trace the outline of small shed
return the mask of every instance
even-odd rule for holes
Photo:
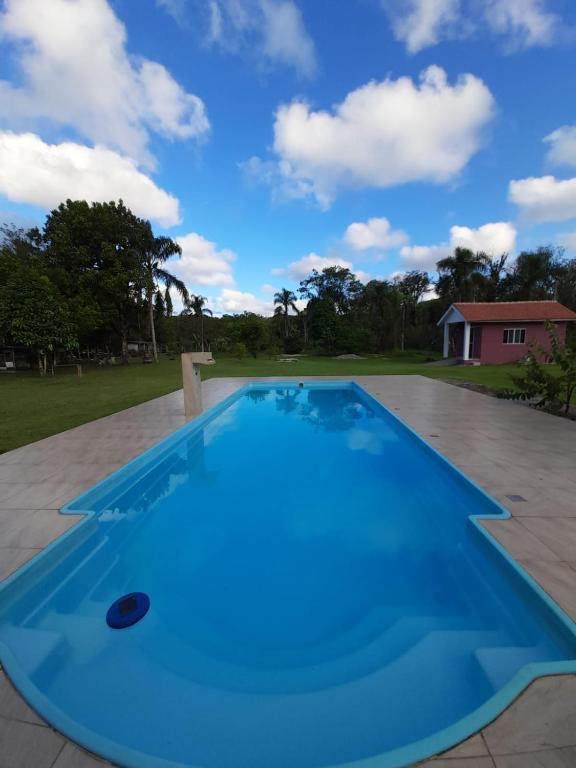
[[[557,336],[563,342],[566,336],[567,322],[576,321],[576,313],[556,301],[538,301],[453,303],[438,322],[438,326],[444,328],[443,358],[455,357],[463,362],[496,364],[516,362],[525,356],[532,341],[538,342],[545,350],[549,349],[549,337],[545,326],[547,321],[555,323]]]

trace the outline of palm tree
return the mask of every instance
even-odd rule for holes
[[[274,294],[274,299],[275,313],[284,316],[284,332],[285,338],[288,338],[289,332],[289,310],[293,309],[297,314],[298,310],[296,304],[297,296],[291,291],[282,287],[280,291]]]
[[[199,319],[201,344],[201,351],[204,352],[204,325],[203,320],[205,315],[213,315],[212,311],[204,307],[207,301],[207,298],[200,295],[195,295],[191,294],[187,303],[187,308]]]
[[[439,275],[437,286],[438,292],[440,296],[456,302],[475,301],[477,296],[484,284],[485,279],[484,275],[490,263],[489,257],[483,253],[475,253],[465,248],[457,247],[452,255],[438,261],[437,268]]]
[[[162,266],[171,257],[175,255],[181,256],[181,247],[169,237],[154,237],[151,228],[149,228],[146,247],[144,254],[144,279],[149,318],[150,334],[152,343],[154,360],[158,363],[158,355],[155,330],[153,297],[159,291],[159,284],[164,284],[166,291],[173,287],[179,293],[185,303],[188,299],[188,292],[184,283]]]

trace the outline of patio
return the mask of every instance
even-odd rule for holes
[[[353,379],[416,431],[513,513],[510,520],[485,522],[487,528],[574,620],[576,615],[576,427],[575,423],[420,376],[367,376]],[[182,392],[176,392],[0,456],[0,579],[6,577],[75,523],[78,517],[58,515],[60,506],[184,423]],[[478,734],[449,752],[429,762],[435,768],[560,768],[576,765],[576,676],[539,678],[499,718]],[[96,768],[104,763],[76,747],[41,721],[13,689],[6,676],[0,673],[0,768]],[[212,379],[203,383],[204,407],[210,407],[247,382],[246,378]]]

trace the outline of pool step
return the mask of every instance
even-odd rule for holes
[[[64,634],[48,631],[11,626],[2,630],[0,638],[3,643],[20,650],[22,654],[19,659],[26,658],[25,667],[26,675],[31,676],[37,674],[46,665],[53,665],[59,658],[65,658],[70,651],[68,642]]]
[[[474,654],[475,661],[491,687],[496,691],[507,683],[520,668],[530,663],[534,663],[543,654],[539,646],[518,646],[516,647],[493,647],[479,648]]]

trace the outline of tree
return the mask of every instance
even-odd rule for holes
[[[298,310],[296,304],[297,297],[293,292],[283,287],[280,291],[274,294],[274,299],[275,313],[280,314],[284,316],[284,338],[287,339],[289,334],[289,310],[291,309],[298,313]]]
[[[401,328],[401,338],[400,347],[403,352],[405,348],[406,321],[413,323],[415,319],[416,309],[417,304],[424,296],[430,285],[429,277],[427,272],[416,270],[412,270],[394,281],[394,285],[400,294],[401,312],[402,317]]]
[[[438,261],[437,268],[439,275],[437,283],[437,291],[439,295],[446,303],[476,301],[480,295],[485,281],[484,274],[490,262],[489,258],[483,253],[475,253],[465,248],[457,247],[452,255]]]
[[[300,282],[299,292],[304,298],[326,300],[332,303],[337,314],[342,315],[349,311],[354,300],[360,296],[363,288],[362,284],[348,268],[333,266],[325,268],[320,272],[314,269],[309,277]]]
[[[200,339],[201,351],[204,352],[204,316],[207,315],[211,316],[213,315],[212,311],[206,308],[205,305],[207,301],[207,298],[200,295],[191,295],[187,303],[187,308],[185,312],[191,313],[198,319],[200,334]]]
[[[146,221],[144,235],[144,259],[143,263],[144,281],[149,323],[150,336],[152,343],[154,360],[158,363],[158,355],[155,328],[153,296],[158,294],[159,284],[163,284],[166,290],[173,288],[179,293],[185,303],[188,299],[188,292],[184,282],[177,278],[163,266],[173,255],[181,256],[181,247],[169,237],[154,237],[150,224]]]
[[[556,292],[556,288],[562,268],[562,251],[557,250],[550,247],[541,247],[534,251],[521,252],[517,258],[509,274],[506,285],[508,295],[513,300],[542,300],[554,298]]]
[[[65,301],[43,270],[42,262],[30,239],[20,230],[6,229],[2,230],[3,242],[0,251],[0,334],[15,343],[27,346],[36,353],[41,374],[46,375],[48,357],[54,372],[54,353],[57,347],[72,349],[78,345],[77,327],[72,321]]]
[[[122,202],[94,203],[68,200],[49,214],[42,232],[35,230],[33,236],[44,257],[49,277],[74,310],[78,324],[84,328],[89,324],[110,327],[119,339],[123,363],[128,363],[128,337],[130,329],[135,324],[143,292],[147,289],[144,253],[149,235],[149,224],[135,216]]]

